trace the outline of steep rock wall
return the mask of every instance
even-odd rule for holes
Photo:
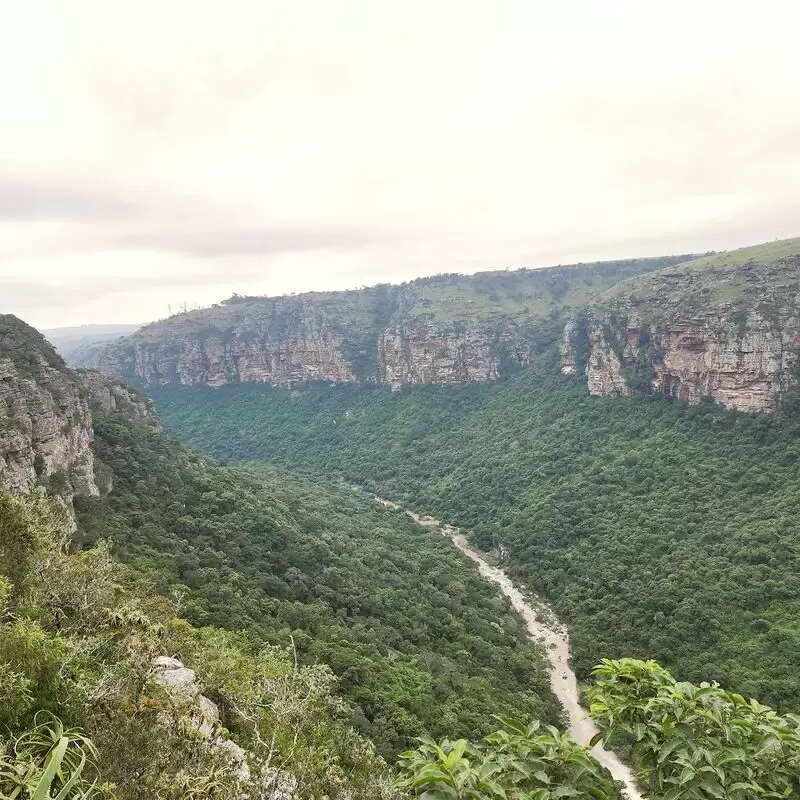
[[[77,374],[82,384],[88,393],[90,401],[97,404],[105,411],[116,412],[157,422],[158,418],[154,401],[134,388],[127,385],[119,379],[108,377],[96,371],[86,370],[80,370]]]
[[[134,380],[146,386],[203,385],[214,387],[243,382],[265,382],[279,387],[305,381],[352,382],[355,378],[335,342],[323,338],[298,336],[284,341],[254,341],[251,334],[237,335],[225,342],[220,337],[190,338],[177,344],[138,343],[120,352],[101,351],[93,357],[92,366],[106,375],[117,375]]]
[[[720,313],[698,316],[679,315],[667,323],[647,321],[634,312],[622,326],[612,315],[593,316],[589,333],[590,352],[585,372],[590,393],[601,396],[628,395],[635,393],[663,393],[695,404],[705,397],[709,397],[729,408],[748,412],[769,411],[775,408],[780,392],[791,385],[797,349],[800,345],[800,321],[794,316],[768,319],[756,310],[743,315]],[[572,348],[565,352],[562,348],[562,372],[574,371]]]
[[[407,384],[428,383],[445,385],[491,381],[524,364],[554,341],[563,310],[583,306],[593,296],[625,279],[681,262],[686,255],[527,270],[497,271],[472,275],[439,275],[395,286],[386,284],[355,290],[274,297],[235,297],[209,308],[184,312],[144,327],[137,333],[84,354],[78,363],[144,386],[219,386],[243,382],[261,382],[283,387],[310,381],[383,384],[398,388]]]
[[[250,331],[237,331],[224,341],[220,337],[190,338],[174,343],[135,343],[123,348],[103,349],[95,353],[91,366],[107,375],[118,375],[146,386],[204,385],[214,387],[243,382],[261,382],[284,388],[302,382],[321,381],[331,383],[373,382],[397,387],[418,383],[449,385],[496,380],[499,376],[502,353],[519,364],[527,363],[535,350],[535,345],[510,332],[500,337],[476,329],[457,333],[439,331],[431,326],[387,328],[373,340],[359,338],[356,345],[330,333],[304,332],[276,341],[270,337],[258,338]],[[359,361],[368,365],[366,370],[358,370]]]
[[[0,484],[14,492],[28,491],[38,484],[44,484],[68,501],[76,494],[87,495],[97,494],[94,476],[94,461],[91,447],[93,432],[90,412],[82,389],[71,373],[53,367],[40,358],[33,371],[21,368],[10,358],[3,356],[0,360]]]
[[[491,332],[476,329],[455,333],[438,331],[432,328],[413,329],[393,328],[383,332],[378,344],[378,362],[380,382],[395,388],[417,383],[443,385],[452,385],[493,381],[501,376],[503,356],[517,365],[527,364],[535,352],[535,345],[510,331],[499,336]]]

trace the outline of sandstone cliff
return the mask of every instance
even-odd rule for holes
[[[732,252],[689,263],[620,285],[589,308],[587,315],[588,359],[576,366],[574,325],[565,331],[560,351],[562,373],[584,369],[590,393],[602,396],[660,392],[695,404],[706,396],[728,407],[743,411],[768,411],[775,408],[781,392],[795,385],[800,344],[800,239]]]
[[[81,383],[88,393],[88,397],[91,403],[95,404],[105,411],[122,413],[132,417],[137,417],[157,423],[158,419],[154,401],[148,396],[131,386],[118,379],[107,376],[92,370],[78,370],[76,374]]]
[[[38,485],[44,485],[68,502],[76,494],[90,495],[98,493],[94,478],[94,462],[91,447],[93,436],[91,418],[83,389],[75,377],[63,364],[40,334],[14,317],[3,314],[0,318],[0,484],[14,492],[25,492]]]
[[[398,388],[412,383],[453,384],[490,381],[524,364],[551,344],[558,332],[557,317],[562,311],[584,304],[588,299],[623,279],[679,262],[686,256],[505,272],[441,276],[396,286],[383,285],[357,291],[320,293],[271,298],[233,298],[212,308],[188,312],[148,326],[121,341],[94,349],[80,364],[147,386],[218,386],[242,382],[261,382],[288,387],[300,382],[377,383]]]

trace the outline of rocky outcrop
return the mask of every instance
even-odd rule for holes
[[[178,659],[167,656],[159,656],[153,660],[152,682],[163,688],[171,699],[176,711],[182,714],[186,725],[195,731],[205,742],[207,747],[221,757],[228,765],[239,782],[245,784],[252,778],[245,751],[234,742],[227,738],[220,722],[220,714],[218,706],[206,696],[202,695],[195,671],[187,667]],[[170,715],[165,713],[161,721],[165,725],[170,723]]]
[[[775,408],[780,392],[792,386],[797,350],[800,345],[800,320],[792,316],[781,320],[768,319],[756,310],[734,319],[728,314],[717,313],[705,316],[678,316],[667,323],[650,322],[633,313],[622,326],[608,315],[593,318],[589,333],[590,352],[585,371],[589,393],[600,396],[621,396],[637,393],[661,393],[695,404],[707,396],[729,408],[748,412],[769,411]],[[562,353],[562,371],[575,371],[574,352]]]
[[[474,330],[458,334],[443,334],[430,329],[414,330],[394,328],[383,332],[379,341],[377,357],[380,382],[396,388],[411,384],[453,385],[467,383],[481,383],[499,379],[501,372],[500,348],[494,335]],[[525,343],[510,333],[500,340],[514,353],[520,364],[528,363],[534,349],[531,343]]]
[[[211,308],[187,312],[153,324],[120,341],[94,349],[81,364],[147,387],[174,386],[219,386],[255,381],[285,388],[303,382],[386,384],[394,388],[420,383],[448,385],[495,380],[510,368],[525,364],[558,334],[553,321],[562,309],[582,304],[593,294],[625,278],[680,261],[677,257],[531,270],[506,271],[469,276],[451,275],[419,280],[398,286],[383,285],[356,291],[305,294],[297,296],[247,298],[235,297]]]
[[[613,347],[605,340],[601,332],[594,328],[590,331],[589,338],[591,349],[586,369],[587,383],[589,391],[592,395],[605,396],[630,395],[631,391],[623,375],[623,364]],[[574,371],[574,358],[570,358],[567,367],[572,366]],[[562,373],[566,370],[562,360]]]
[[[559,344],[559,363],[561,374],[574,374],[577,372],[576,355],[574,343],[574,338],[576,334],[577,324],[575,318],[568,321],[564,328]]]
[[[202,693],[194,670],[187,667],[178,659],[168,656],[159,656],[153,660],[152,682],[166,691],[172,701],[175,711],[181,714],[185,725],[194,730],[205,743],[206,747],[226,763],[240,785],[242,799],[253,796],[269,800],[292,800],[298,788],[297,778],[289,773],[263,764],[254,776],[251,770],[245,750],[227,737],[221,722],[219,707]],[[172,721],[170,715],[165,713],[161,721],[166,725]]]
[[[93,433],[90,413],[82,388],[71,372],[53,366],[36,353],[27,352],[28,361],[23,368],[6,353],[0,360],[0,484],[14,492],[25,492],[37,485],[44,485],[69,503],[75,494],[93,495],[98,493],[94,478],[94,461],[91,448]]]
[[[781,393],[796,386],[800,375],[800,239],[790,239],[708,256],[652,272],[621,283],[603,294],[578,318],[585,322],[584,335],[576,337],[574,324],[564,334],[560,349],[562,373],[585,372],[590,393],[600,396],[661,393],[695,404],[707,397],[732,409],[748,412],[769,411],[777,406]],[[578,344],[586,345],[579,356]]]
[[[151,398],[125,383],[119,379],[107,376],[93,370],[78,370],[77,375],[87,392],[90,401],[106,411],[120,413],[157,423],[158,419],[155,404]]]

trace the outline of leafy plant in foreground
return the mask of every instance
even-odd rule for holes
[[[616,796],[614,784],[603,768],[589,756],[586,749],[572,741],[570,737],[551,726],[541,726],[537,720],[525,725],[515,721],[497,717],[503,727],[477,744],[471,744],[463,739],[453,742],[444,740],[440,745],[429,739],[421,739],[419,748],[401,755],[401,772],[397,785],[421,793],[422,800],[549,800],[561,797],[576,797],[599,800],[611,800]]]
[[[77,729],[66,729],[58,718],[48,713],[39,713],[33,728],[6,742],[0,742],[0,797],[4,800],[87,800],[98,795],[97,781],[89,778],[88,773],[97,754],[92,742]]]
[[[616,661],[604,660],[593,672],[597,682],[589,692],[591,715],[603,729],[599,737],[607,744],[623,740],[632,741],[631,751],[642,781],[649,786],[649,796],[666,800],[704,800],[709,797],[742,800],[749,798],[797,798],[800,794],[800,717],[791,713],[782,717],[768,707],[721,688],[715,683],[692,684],[675,680],[669,672],[653,661],[622,659]]]

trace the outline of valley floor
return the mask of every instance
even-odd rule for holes
[[[429,516],[422,516],[394,502],[375,496],[376,500],[383,505],[404,512],[421,525],[441,528],[443,535],[448,536],[459,550],[476,563],[481,575],[498,586],[524,620],[531,639],[543,643],[549,666],[551,690],[563,707],[567,717],[568,730],[573,739],[581,745],[588,746],[591,740],[598,732],[598,728],[580,704],[578,682],[570,663],[569,637],[566,628],[544,602],[537,598],[535,608],[521,591],[501,569],[492,566],[477,552],[469,547],[466,536],[457,528]],[[597,743],[591,751],[595,759],[609,770],[615,780],[623,782],[628,800],[641,800],[642,796],[638,790],[632,770],[611,751],[604,748],[601,743]]]

